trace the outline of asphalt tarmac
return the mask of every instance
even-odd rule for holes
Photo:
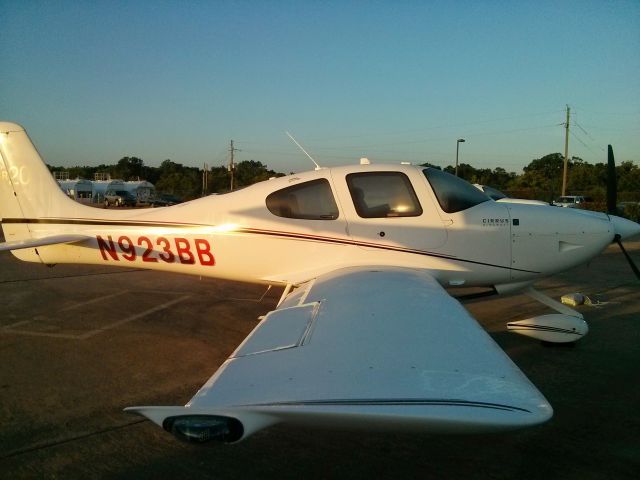
[[[135,270],[61,265],[52,268],[20,262],[7,252],[0,253],[0,478],[333,478],[614,479],[637,478],[640,473],[640,284],[633,276],[617,247],[612,246],[592,263],[538,283],[537,288],[557,298],[566,292],[604,293],[610,302],[600,307],[579,306],[590,326],[590,334],[574,346],[551,346],[504,331],[506,322],[547,312],[547,308],[523,295],[486,298],[464,304],[551,402],[556,412],[552,420],[542,426],[504,434],[463,436],[375,433],[276,426],[258,433],[237,445],[191,445],[182,443],[147,420],[121,412],[124,407],[134,405],[184,405],[258,322],[257,317],[273,309],[282,290],[252,285]],[[640,242],[627,244],[631,254],[640,265]]]

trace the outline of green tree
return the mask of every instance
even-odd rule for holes
[[[616,172],[618,181],[618,192],[640,192],[640,167],[632,162],[630,161],[624,161],[616,168]]]
[[[261,162],[252,160],[248,160],[237,163],[235,171],[235,182],[238,187],[250,185],[260,181],[267,180],[271,177],[276,176],[276,172],[270,170],[264,165]]]
[[[123,157],[118,161],[112,174],[115,178],[120,178],[126,181],[133,180],[143,179],[144,175],[144,164],[143,160],[137,157]]]
[[[173,194],[185,199],[192,199],[200,196],[201,190],[201,171],[194,167],[186,167],[181,164],[168,160],[163,161],[159,169],[158,179],[155,185],[157,191],[165,193]]]

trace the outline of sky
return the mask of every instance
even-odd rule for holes
[[[571,108],[569,152],[591,163],[606,161],[606,145],[612,143],[618,162],[630,160],[640,165],[640,1],[335,1],[81,1],[0,0],[0,119],[23,124],[47,163],[57,166],[115,164],[122,156],[137,156],[153,167],[168,159],[191,166],[222,165],[228,161],[229,141],[234,139],[236,161],[257,160],[282,173],[312,169],[313,165],[285,134],[288,130],[322,167],[354,163],[366,155],[372,163],[423,162],[444,166],[455,163],[456,141],[461,137],[460,161],[482,169],[499,167],[518,172],[533,159],[564,150],[566,104]]]

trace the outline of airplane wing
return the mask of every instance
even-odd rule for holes
[[[66,234],[62,235],[57,235],[40,238],[0,243],[0,251],[15,250],[51,245],[59,244],[74,243],[92,238],[94,238],[86,235],[74,234]]]
[[[186,405],[175,407],[131,407],[125,410],[146,416],[180,438],[198,442],[214,439],[230,442],[237,441],[266,426],[282,422],[314,426],[336,425],[342,428],[362,427],[371,429],[416,430],[435,432],[480,432],[523,427],[544,422],[552,416],[552,408],[544,397],[463,307],[425,271],[396,267],[358,267],[338,270],[319,277],[291,293],[279,307],[265,316],[255,329]]]

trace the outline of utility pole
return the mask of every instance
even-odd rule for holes
[[[228,169],[230,173],[230,191],[232,191],[234,187],[234,173],[235,169],[234,156],[234,152],[237,151],[242,151],[234,147],[234,143],[232,139],[230,142],[230,160]]]
[[[207,163],[204,163],[203,167],[202,188],[202,195],[203,197],[207,195],[208,189],[208,168],[209,168]]]
[[[460,143],[464,143],[465,141],[465,139],[461,138],[457,140],[456,145],[456,155],[455,172],[455,176],[458,176],[458,163],[459,151],[459,147]]]
[[[568,170],[568,154],[569,136],[570,114],[570,107],[566,104],[566,112],[565,135],[564,163],[563,175],[562,192],[562,196],[566,195],[567,178]]]

